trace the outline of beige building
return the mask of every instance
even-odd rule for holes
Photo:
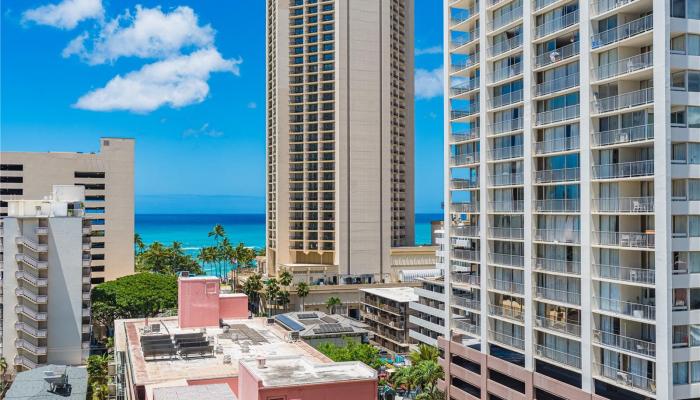
[[[409,352],[409,344],[414,341],[409,334],[409,316],[410,312],[409,303],[416,302],[420,299],[412,287],[373,288],[361,289],[361,321],[368,325],[370,331],[374,333],[372,342],[394,353],[405,354]]]
[[[390,279],[390,248],[414,244],[413,152],[413,0],[285,1],[267,0],[267,262],[272,274],[284,267],[297,274],[312,268],[334,276],[335,283],[359,277],[364,283]]]
[[[0,152],[0,216],[7,215],[7,204],[8,200],[33,199],[41,199],[52,190],[52,185],[80,185],[85,187],[85,217],[91,220],[91,251],[92,284],[100,283],[133,273],[134,269],[133,241],[134,231],[134,140],[122,138],[101,138],[99,153],[59,152],[36,153],[24,152]]]

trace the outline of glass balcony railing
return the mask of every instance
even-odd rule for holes
[[[652,52],[648,52],[611,63],[592,68],[594,80],[602,80],[626,74],[651,67],[653,66],[653,59]]]
[[[478,102],[476,103],[471,103],[468,108],[461,110],[452,110],[450,116],[451,114],[451,119],[454,120],[467,117],[478,114],[479,112],[480,107]]]
[[[453,190],[461,190],[479,188],[479,180],[478,176],[471,179],[453,178],[450,181],[450,188]]]
[[[523,155],[523,148],[522,144],[517,146],[510,146],[497,148],[493,150],[489,151],[489,155],[492,160],[501,160],[522,157]]]
[[[569,243],[576,244],[580,243],[580,230],[560,229],[534,229],[534,240],[536,241],[556,243]]]
[[[603,377],[613,381],[619,385],[642,390],[651,393],[656,393],[656,384],[654,379],[649,378],[613,367],[597,363],[593,363],[593,375]]]
[[[461,130],[456,131],[452,131],[450,137],[451,143],[456,143],[471,140],[477,139],[480,137],[479,126],[475,125],[473,127]]]
[[[516,267],[524,267],[524,256],[516,254],[496,253],[489,253],[489,261],[494,264],[501,265]]]
[[[580,116],[580,108],[578,104],[565,107],[537,113],[536,116],[536,124],[537,126],[560,122],[577,118]]]
[[[478,64],[480,60],[480,55],[477,51],[476,53],[472,53],[467,55],[466,59],[461,61],[452,63],[450,67],[451,72],[454,73],[458,72],[470,67]]]
[[[562,168],[545,170],[535,171],[534,176],[535,183],[550,183],[561,182],[578,181],[580,178],[580,170],[577,166],[573,168]]]
[[[454,282],[467,284],[476,286],[480,286],[480,276],[476,274],[456,273],[453,272],[451,276],[453,281]]]
[[[524,321],[524,310],[522,306],[518,304],[516,307],[504,307],[496,305],[489,304],[489,315],[501,317],[512,320],[521,322]]]
[[[561,0],[535,0],[534,5],[534,10],[537,11],[548,6],[557,2]]]
[[[568,334],[574,336],[581,337],[581,328],[580,324],[576,324],[567,322],[562,320],[553,319],[538,315],[535,320],[536,327],[548,329],[562,333]]]
[[[509,334],[492,330],[490,330],[490,336],[492,340],[501,344],[511,347],[519,349],[524,350],[525,346],[525,342],[523,338],[515,337]]]
[[[593,342],[599,344],[617,348],[626,351],[650,357],[655,357],[656,354],[655,349],[655,343],[643,340],[616,334],[611,332],[607,332],[599,330],[593,330]]]
[[[579,10],[575,10],[574,12],[570,12],[552,20],[550,20],[540,25],[535,28],[535,38],[538,39],[574,25],[579,22]]]
[[[596,198],[592,199],[592,208],[593,212],[613,213],[650,213],[654,211],[654,196],[647,196],[645,197],[627,197],[605,198]]]
[[[521,200],[517,201],[494,201],[489,203],[489,210],[493,212],[506,212],[508,213],[513,212],[517,213],[518,212],[523,212],[524,204],[525,203]]]
[[[594,49],[629,38],[653,29],[653,16],[651,14],[629,22],[617,27],[592,35],[591,41],[592,49]]]
[[[491,108],[497,108],[523,101],[523,90],[518,90],[516,91],[507,93],[491,98]]]
[[[450,26],[453,27],[462,23],[478,15],[479,11],[479,6],[478,2],[471,7],[467,9],[459,9],[453,8],[451,13],[450,20]]]
[[[541,96],[553,93],[575,87],[580,85],[580,75],[577,73],[572,74],[544,82],[536,85],[535,96]]]
[[[523,173],[510,173],[508,174],[504,174],[492,175],[489,177],[491,185],[496,186],[523,185]]]
[[[522,283],[512,281],[496,279],[489,279],[490,287],[495,290],[524,295],[524,284]]]
[[[489,49],[489,56],[494,57],[504,53],[522,46],[523,40],[523,35],[521,34],[516,35],[518,36],[514,36],[509,39],[502,40],[494,43]]]
[[[454,37],[450,43],[451,49],[454,50],[458,48],[477,41],[479,38],[479,29],[477,28],[473,30]]]
[[[479,89],[479,84],[480,80],[478,76],[464,81],[460,82],[456,85],[450,87],[450,94],[453,96],[457,96],[475,90]]]
[[[489,237],[499,239],[511,239],[522,240],[524,236],[523,228],[499,227],[489,227]]]
[[[451,204],[450,210],[453,212],[470,213],[478,213],[480,209],[478,202],[455,202]]]
[[[453,319],[454,327],[457,329],[471,335],[480,336],[480,326],[468,320],[464,319]]]
[[[536,154],[546,154],[565,151],[574,150],[579,148],[579,135],[575,136],[565,137],[560,138],[552,139],[534,143],[534,149]]]
[[[515,118],[513,119],[505,120],[496,122],[490,125],[490,134],[495,135],[517,131],[523,129],[523,118]]]
[[[581,360],[580,356],[567,352],[562,351],[549,347],[538,344],[535,347],[535,355],[563,364],[576,368],[581,368]]]
[[[472,164],[479,163],[480,157],[480,152],[472,152],[474,153],[469,153],[454,155],[450,156],[450,166],[456,166]]]
[[[655,248],[655,233],[620,232],[600,231],[593,231],[593,243],[597,245],[633,248]]]
[[[520,62],[503,68],[496,69],[490,74],[490,78],[492,83],[496,83],[509,78],[522,74],[522,63]]]
[[[466,226],[457,226],[451,227],[450,234],[454,236],[467,237],[478,237],[480,234],[480,227],[477,225],[470,225]]]
[[[581,305],[581,296],[580,292],[576,292],[571,290],[564,290],[555,288],[536,286],[535,289],[535,297],[542,299],[571,304],[576,305]]]
[[[522,19],[523,13],[522,7],[518,7],[507,12],[494,16],[493,19],[489,24],[489,31],[493,31],[498,29],[511,23],[517,20]]]
[[[535,257],[533,260],[533,269],[538,271],[559,273],[580,275],[581,271],[580,262],[567,260]]]
[[[559,48],[539,54],[535,58],[535,68],[539,68],[570,58],[579,54],[580,52],[580,42],[576,41],[568,45],[563,46]]]
[[[628,143],[647,140],[652,140],[654,137],[654,128],[652,123],[647,125],[642,125],[593,133],[591,139],[591,146],[603,146]]]
[[[466,298],[458,296],[453,296],[452,299],[457,306],[459,306],[474,310],[480,311],[480,301],[477,299]]]
[[[598,0],[593,3],[593,7],[591,9],[593,15],[598,15],[617,8],[621,7],[636,0]]]
[[[452,257],[456,259],[463,260],[467,261],[480,262],[480,252],[475,250],[453,249],[452,252]]]
[[[601,297],[594,297],[594,307],[601,311],[615,313],[633,317],[635,318],[655,321],[655,306],[607,298]]]
[[[625,162],[601,165],[594,165],[593,168],[592,175],[593,179],[611,179],[637,177],[650,176],[654,176],[654,160],[644,160],[640,161]]]
[[[580,199],[543,199],[539,200],[534,200],[534,212],[558,212],[562,213],[567,212],[580,212]]]
[[[602,113],[626,109],[647,104],[652,104],[654,100],[653,87],[618,95],[598,99],[591,102],[592,110],[593,113]]]
[[[655,270],[653,269],[634,268],[617,266],[613,265],[593,264],[593,268],[594,276],[599,278],[629,282],[634,283],[648,284],[653,285],[655,282]]]

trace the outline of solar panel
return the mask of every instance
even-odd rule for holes
[[[344,333],[353,332],[353,328],[348,326],[344,326],[340,324],[336,323],[332,323],[328,324],[323,324],[313,330],[315,334],[325,334]]]
[[[318,315],[315,313],[304,313],[300,314],[297,314],[297,318],[300,319],[313,319],[318,318]]]
[[[326,323],[336,323],[338,322],[335,318],[328,316],[324,316],[321,320]]]
[[[275,319],[288,328],[288,329],[296,331],[302,331],[306,328],[304,326],[293,320],[287,316],[283,314],[282,314],[275,316]]]

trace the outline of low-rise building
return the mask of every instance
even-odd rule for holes
[[[425,278],[420,280],[422,286],[413,290],[418,297],[418,301],[409,303],[410,310],[409,321],[409,336],[417,342],[433,346],[437,346],[437,338],[441,336],[446,338],[447,332],[445,321],[447,317],[445,307],[446,297],[445,284],[443,278]]]
[[[351,340],[361,343],[369,343],[370,335],[367,325],[360,321],[336,314],[330,315],[318,311],[312,312],[293,312],[281,314],[275,316],[276,323],[289,331],[289,338],[300,339],[317,348],[320,344],[329,342],[338,345],[343,345],[346,340]]]
[[[414,287],[394,287],[392,288],[366,288],[361,290],[361,320],[366,323],[374,334],[372,342],[396,354],[403,354],[408,353],[411,340],[409,333],[408,317],[409,313],[409,303],[418,301],[418,297],[414,292]]]
[[[88,382],[88,374],[85,367],[74,367],[62,365],[48,365],[18,373],[15,377],[11,386],[4,398],[6,400],[86,400],[87,396]]]

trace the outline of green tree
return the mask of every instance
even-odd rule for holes
[[[221,240],[226,236],[225,230],[223,226],[219,224],[216,224],[208,234],[208,237],[213,237],[217,245],[218,245]]]
[[[263,247],[263,248],[258,249],[256,253],[256,256],[265,256],[266,254],[266,248]]]
[[[288,286],[292,284],[293,279],[293,275],[292,273],[285,269],[279,275],[279,282],[281,286],[289,287]]]
[[[433,361],[437,363],[439,351],[436,347],[425,344],[419,344],[417,350],[411,351],[408,356],[408,357],[412,364],[416,365],[423,361]]]
[[[303,313],[304,309],[304,300],[309,294],[309,288],[308,284],[304,282],[300,282],[297,286],[297,290],[296,292],[297,296],[301,299],[301,310]]]
[[[263,285],[261,275],[256,273],[249,276],[246,280],[243,285],[243,292],[249,297],[249,301],[252,305],[252,309],[254,313],[259,312],[260,304],[260,292],[263,288]]]
[[[379,350],[374,346],[370,344],[359,343],[351,339],[345,338],[345,346],[339,346],[330,342],[322,343],[317,349],[332,360],[337,362],[348,361],[359,361],[364,363],[375,369],[379,369],[383,364],[379,355]]]
[[[389,377],[389,382],[393,385],[394,389],[398,389],[403,388],[405,391],[410,392],[414,389],[415,385],[415,374],[413,366],[406,366],[396,369]]]
[[[91,393],[91,398],[94,400],[106,400],[108,396],[108,390],[103,390],[106,388],[109,381],[108,371],[108,367],[110,359],[108,355],[104,354],[105,355],[93,355],[89,356],[87,361],[88,383],[88,389]]]
[[[6,386],[5,377],[5,376],[8,366],[7,360],[3,357],[0,357],[0,394],[1,396],[4,392]]]
[[[290,303],[290,293],[286,290],[282,290],[278,293],[277,297],[278,303],[282,305],[284,312],[287,312],[287,308],[289,303]]]
[[[234,267],[233,271],[234,275],[233,279],[234,283],[234,292],[237,288],[238,274],[241,269],[247,269],[252,267],[255,256],[254,250],[247,247],[243,243],[239,243],[235,248],[230,248],[227,252],[227,259]]]
[[[177,308],[177,277],[173,275],[168,275],[143,272],[99,284],[92,288],[91,296],[92,318],[101,325],[107,328],[110,336],[113,329],[114,319],[139,318],[152,317],[165,310]]]
[[[209,265],[213,264],[216,260],[216,248],[212,246],[206,246],[201,248],[196,258],[204,265]]]
[[[413,366],[415,381],[416,385],[423,391],[427,391],[431,388],[437,386],[437,380],[443,378],[444,374],[442,367],[435,361],[431,360],[425,360]]]
[[[137,256],[142,253],[145,249],[145,245],[140,235],[141,234],[135,233],[134,236],[134,245],[136,249],[136,254]]]
[[[165,246],[161,243],[156,241],[149,246],[141,253],[136,256],[136,270],[139,272],[150,272],[164,274],[175,274],[182,271],[188,272],[194,275],[202,274],[201,267],[194,258],[184,252],[183,248],[181,243],[176,241],[170,247]]]
[[[271,309],[278,296],[280,289],[277,280],[274,278],[270,278],[265,284],[265,292],[266,302],[268,310],[268,317],[272,316],[271,315]]]
[[[342,301],[337,297],[333,297],[332,295],[326,302],[326,306],[329,311],[331,314],[335,314],[336,308],[338,306],[342,305]]]

